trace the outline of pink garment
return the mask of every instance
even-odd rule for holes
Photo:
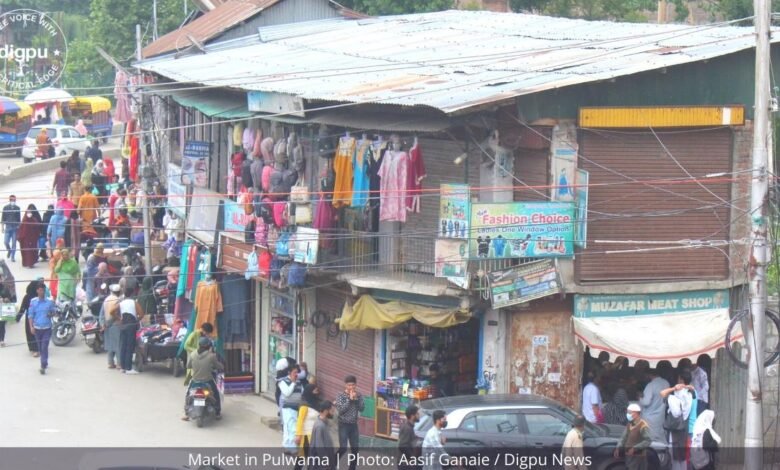
[[[63,198],[58,201],[55,208],[62,210],[63,214],[66,218],[70,218],[71,211],[75,210],[75,206],[69,199]]]
[[[312,227],[317,229],[320,231],[319,244],[322,249],[329,249],[334,245],[333,234],[329,231],[333,228],[335,221],[335,210],[332,205],[331,201],[321,196],[316,209]]]
[[[114,121],[126,123],[132,119],[132,114],[130,108],[130,101],[129,92],[127,87],[128,83],[128,77],[124,72],[117,70],[115,77],[115,81],[114,96],[116,100],[116,104],[113,119]]]
[[[287,201],[275,201],[273,207],[273,212],[274,222],[276,226],[281,228],[286,226]]]
[[[262,189],[267,192],[271,191],[270,190],[271,184],[271,176],[274,170],[273,166],[267,165],[263,167],[261,180],[262,182]]]
[[[407,187],[408,191],[406,199],[406,207],[408,211],[419,213],[421,206],[420,197],[422,193],[422,181],[427,175],[419,145],[415,144],[409,151],[409,162],[407,174]]]
[[[380,178],[380,221],[387,221],[406,222],[406,207],[407,177],[409,158],[406,152],[388,151],[380,168],[378,174]]]
[[[248,127],[243,131],[242,142],[242,146],[246,153],[250,153],[253,149],[255,138],[255,130]]]
[[[82,119],[79,119],[74,127],[79,132],[80,136],[85,137],[88,133],[88,131]]]

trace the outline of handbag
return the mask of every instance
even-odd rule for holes
[[[17,309],[15,303],[2,303],[0,306],[0,321],[16,321]]]
[[[278,240],[276,242],[276,252],[277,256],[289,256],[289,248],[290,236],[291,236],[290,232],[282,232],[279,236]]]
[[[295,185],[291,187],[290,196],[290,201],[297,203],[306,203],[310,202],[310,193],[304,181],[302,176]]]
[[[258,257],[258,268],[260,276],[267,278],[270,274],[272,261],[273,257],[268,251],[262,251]]]
[[[671,432],[678,431],[687,430],[688,424],[688,420],[684,418],[682,413],[677,417],[674,416],[668,408],[668,397],[665,401],[667,411],[664,418],[663,429]]]
[[[312,223],[313,217],[312,209],[310,204],[295,204],[294,209],[294,225],[308,224]]]

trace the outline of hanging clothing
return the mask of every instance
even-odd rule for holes
[[[361,140],[354,155],[353,162],[353,182],[351,206],[357,208],[361,208],[365,206],[369,198],[370,180],[368,174],[368,168],[371,157],[371,142],[367,140]]]
[[[376,142],[372,144],[371,157],[368,162],[368,166],[367,170],[368,174],[370,191],[368,204],[370,209],[370,231],[374,232],[378,231],[379,221],[380,192],[381,184],[381,179],[379,176],[379,170],[381,167],[388,149],[388,142]]]
[[[334,171],[336,176],[333,194],[333,207],[338,208],[350,205],[352,197],[353,171],[353,159],[356,149],[356,139],[345,137],[340,139],[336,155],[334,161]]]
[[[186,290],[190,247],[192,246],[193,242],[190,240],[186,240],[183,245],[181,249],[180,262],[180,273],[177,286],[176,293],[176,297],[180,297],[183,296]]]
[[[405,222],[407,213],[405,203],[406,199],[408,163],[409,159],[405,152],[389,151],[385,156],[383,163],[379,170],[379,177],[381,178],[380,193],[380,221],[388,221]]]
[[[247,282],[242,275],[231,274],[226,276],[220,284],[220,293],[222,298],[229,299],[227,304],[224,305],[224,311],[222,317],[224,327],[222,338],[227,348],[232,349],[249,349],[249,328],[247,320],[247,310],[249,306],[250,296],[250,290]]]
[[[329,229],[333,228],[335,221],[335,210],[329,200],[322,195],[317,205],[317,206],[315,215],[312,226],[320,231],[319,244],[322,249],[329,249],[335,244]]]
[[[135,182],[138,181],[138,173],[140,162],[140,142],[138,136],[133,136],[130,140],[130,156],[129,163],[130,179]]]
[[[219,284],[214,281],[202,281],[197,284],[196,295],[194,305],[197,315],[195,324],[190,331],[200,330],[202,324],[207,322],[214,325],[214,334],[217,335],[217,315],[223,311],[222,297],[219,288]]]
[[[245,152],[249,153],[253,150],[255,138],[255,129],[247,127],[243,132],[241,144]]]
[[[409,164],[407,172],[407,190],[406,207],[408,211],[412,212],[419,213],[421,209],[422,180],[427,176],[422,155],[419,144],[416,142],[409,152]]]

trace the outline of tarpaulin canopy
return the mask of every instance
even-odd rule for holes
[[[20,108],[15,100],[11,98],[0,96],[0,114],[8,114],[17,113],[20,109]]]
[[[590,348],[591,355],[596,357],[603,351],[614,357],[621,356],[626,357],[632,366],[637,360],[647,360],[654,368],[659,361],[667,360],[675,364],[684,357],[694,362],[702,354],[713,356],[718,349],[725,347],[725,335],[730,321],[728,308],[703,310],[680,313],[666,313],[651,315],[585,318],[573,317],[575,334],[578,341]],[[732,333],[732,341],[742,340],[742,333],[740,329]]]
[[[395,301],[384,303],[380,303],[370,295],[363,295],[353,304],[347,302],[343,308],[339,324],[340,330],[359,330],[374,329],[378,330],[390,328],[412,319],[428,326],[442,328],[448,327],[467,322],[471,317],[470,312],[453,309],[447,310],[443,309],[426,307],[401,301]]]

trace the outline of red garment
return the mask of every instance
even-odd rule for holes
[[[67,195],[70,185],[72,178],[70,174],[66,168],[61,168],[55,173],[54,180],[54,186],[57,197],[63,194]]]
[[[71,212],[75,209],[75,205],[69,200],[65,198],[58,200],[55,208],[63,211],[63,215],[69,220]]]
[[[233,176],[237,178],[241,178],[241,170],[242,164],[244,160],[244,154],[241,152],[235,152],[232,157],[231,160],[233,172]]]
[[[105,171],[105,175],[107,179],[109,184],[113,183],[113,179],[116,174],[114,164],[112,159],[108,157],[104,157],[103,159]]]
[[[419,144],[415,144],[409,151],[409,162],[407,170],[407,190],[406,207],[408,211],[420,213],[420,197],[422,193],[422,180],[427,176]]]
[[[193,244],[190,248],[188,256],[187,276],[186,291],[190,292],[193,287],[196,267],[197,267],[199,256],[199,251],[197,246]]]
[[[119,197],[116,193],[112,193],[109,197],[108,201],[109,207],[109,226],[114,226],[115,218],[115,207],[117,200],[118,202]]]
[[[138,180],[138,173],[140,161],[139,142],[139,137],[133,136],[130,141],[130,158],[129,165],[130,179],[135,182],[139,181]]]

